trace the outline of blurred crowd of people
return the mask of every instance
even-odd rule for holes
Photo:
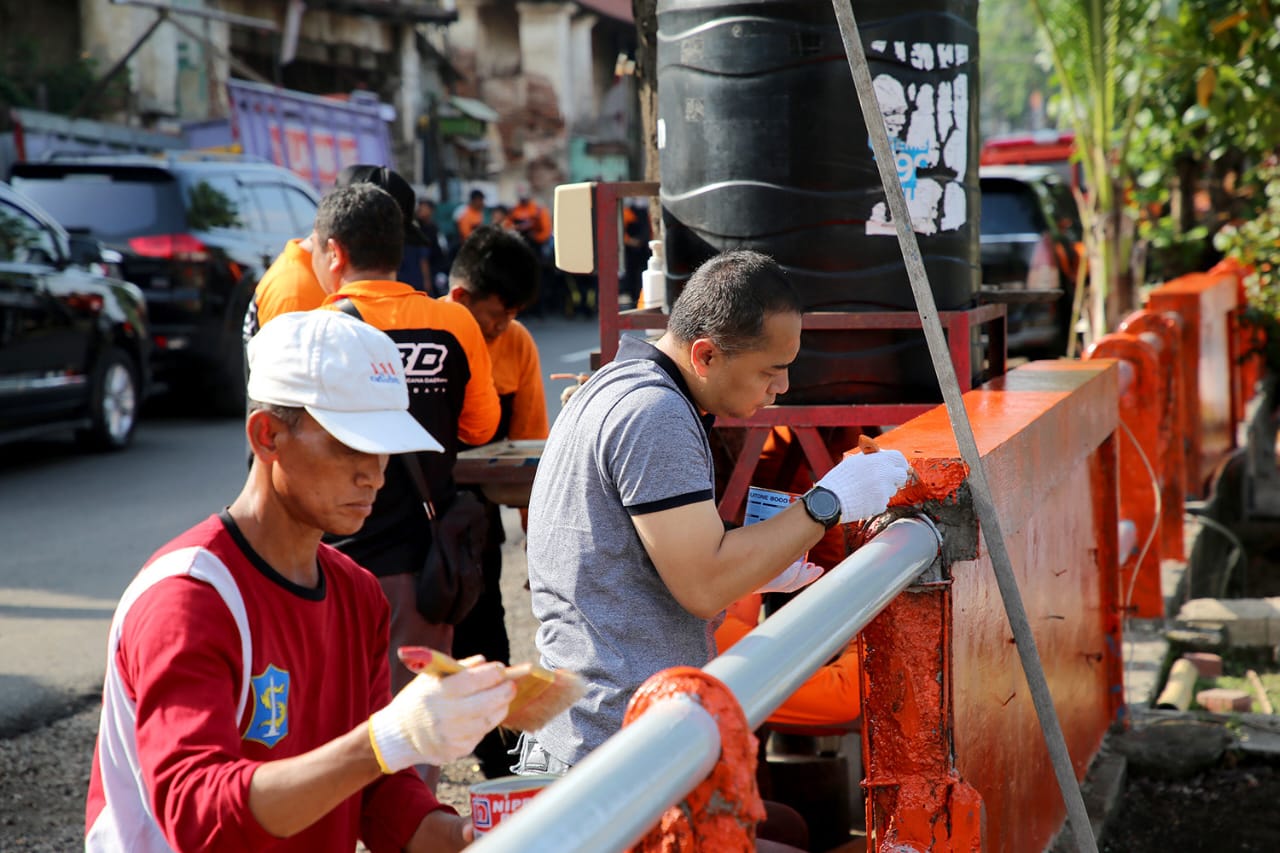
[[[487,224],[518,234],[536,255],[540,265],[538,296],[525,312],[527,316],[594,317],[598,310],[598,283],[595,276],[568,274],[556,268],[552,212],[535,198],[527,185],[520,185],[515,205],[499,202],[491,205],[483,189],[471,189],[466,202],[453,208],[451,228],[442,229],[436,218],[438,208],[432,201],[420,197],[415,218],[432,244],[426,249],[414,252],[415,260],[409,259],[410,249],[406,247],[406,264],[425,263],[423,280],[434,281],[432,295],[442,295],[449,264],[461,246],[476,228]],[[623,307],[633,307],[639,303],[642,273],[648,258],[651,229],[647,206],[643,200],[629,200],[623,209],[624,264],[621,273],[620,301]],[[435,270],[434,278],[426,273],[426,269]]]

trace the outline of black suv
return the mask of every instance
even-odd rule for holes
[[[1008,349],[1011,356],[1057,357],[1065,354],[1082,236],[1077,206],[1067,183],[1058,170],[1048,166],[984,166],[980,168],[981,210],[981,263],[983,288],[1003,292],[1002,301],[1008,301]]]
[[[101,275],[104,263],[100,245],[84,237],[72,237],[35,203],[0,182],[0,441],[19,440],[70,427],[83,442],[99,449],[119,449],[131,441],[139,406],[148,389],[150,346],[143,295],[135,285]]]
[[[317,201],[316,191],[287,170],[266,162],[185,153],[160,156],[60,156],[50,161],[18,163],[12,168],[12,185],[35,199],[69,230],[95,238],[122,255],[121,275],[141,287],[147,300],[154,343],[155,375],[171,390],[196,392],[218,412],[243,413],[244,368],[241,330],[245,312],[260,276],[289,239],[307,235],[312,229]]]

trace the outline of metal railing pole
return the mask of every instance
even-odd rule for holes
[[[608,740],[566,775],[470,847],[477,853],[621,853],[639,840],[671,805],[679,801],[712,771],[720,752],[719,730],[709,714],[694,701],[671,699],[656,706]],[[876,616],[936,558],[941,538],[932,523],[922,518],[906,518],[895,522],[703,669],[726,684],[741,704],[751,727],[755,728],[819,667]]]
[[[680,697],[662,701],[602,745],[513,816],[505,820],[467,849],[480,853],[565,853],[572,851],[603,853],[626,850],[646,834],[666,809],[686,795],[714,769],[720,753],[720,733],[714,718],[693,699]]]
[[[727,685],[740,703],[751,729],[756,728],[825,662],[838,652],[904,589],[909,586],[938,555],[941,542],[936,527],[922,517],[899,519],[770,617],[703,669]]]

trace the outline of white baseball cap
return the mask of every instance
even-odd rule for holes
[[[339,311],[319,310],[286,313],[267,323],[248,345],[249,376],[247,394],[251,401],[305,409],[330,435],[352,449],[366,453],[393,454],[416,451],[443,451],[442,445],[408,412],[409,396],[400,354],[392,339],[377,328]]]

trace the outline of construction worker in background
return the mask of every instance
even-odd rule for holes
[[[314,233],[303,238],[290,240],[259,281],[244,320],[243,336],[246,343],[268,322],[283,313],[310,310],[320,306],[326,296],[310,267]],[[398,204],[404,219],[403,240],[406,245],[427,246],[427,239],[414,217],[416,194],[408,182],[395,171],[385,167],[367,164],[359,164],[345,167],[336,178],[335,189],[359,183],[370,183],[388,192]],[[400,278],[420,290],[423,271],[419,268],[416,278],[412,275]],[[402,270],[399,262],[396,270]]]
[[[476,189],[471,191],[467,205],[460,207],[455,215],[455,219],[460,243],[465,241],[478,226],[484,224],[485,216],[486,199],[483,191]]]
[[[553,262],[552,223],[549,211],[532,198],[531,190],[527,184],[521,184],[517,189],[518,203],[508,214],[504,225],[520,235],[532,249],[540,264],[539,302],[535,312],[540,316],[544,313],[554,314],[562,310],[569,313],[574,303],[573,295],[569,293],[564,278],[555,267]]]
[[[548,420],[538,351],[530,332],[514,317],[536,298],[540,264],[522,238],[491,224],[477,228],[460,250],[451,269],[449,300],[465,306],[474,316],[487,343],[502,414],[494,441],[544,439],[548,432]],[[505,537],[499,507],[481,496],[489,521],[489,532],[481,558],[485,590],[469,615],[454,628],[454,652],[459,658],[481,653],[486,659],[509,661],[510,650],[501,593],[502,547]],[[494,730],[474,750],[486,777],[508,776],[511,760],[502,733]]]
[[[511,227],[525,239],[539,256],[552,237],[552,223],[549,211],[533,199],[528,185],[521,185],[518,189],[518,204],[509,212],[508,219]]]
[[[387,193],[369,184],[357,184],[327,193],[318,208],[314,232],[313,270],[327,296],[321,310],[346,310],[385,332],[396,342],[404,360],[412,415],[443,445],[443,452],[417,455],[436,507],[445,513],[457,494],[452,472],[460,444],[482,445],[492,439],[501,418],[488,351],[477,322],[463,306],[432,298],[393,279],[401,254],[402,213]],[[387,466],[385,481],[363,526],[331,542],[377,576],[391,607],[390,650],[405,646],[425,646],[451,653],[453,625],[427,623],[416,607],[417,580],[431,544],[431,529],[424,514],[423,499],[412,479],[405,459],[397,458]],[[390,662],[392,691],[398,691],[414,675],[395,657]],[[421,771],[433,791],[440,772],[436,766]]]

